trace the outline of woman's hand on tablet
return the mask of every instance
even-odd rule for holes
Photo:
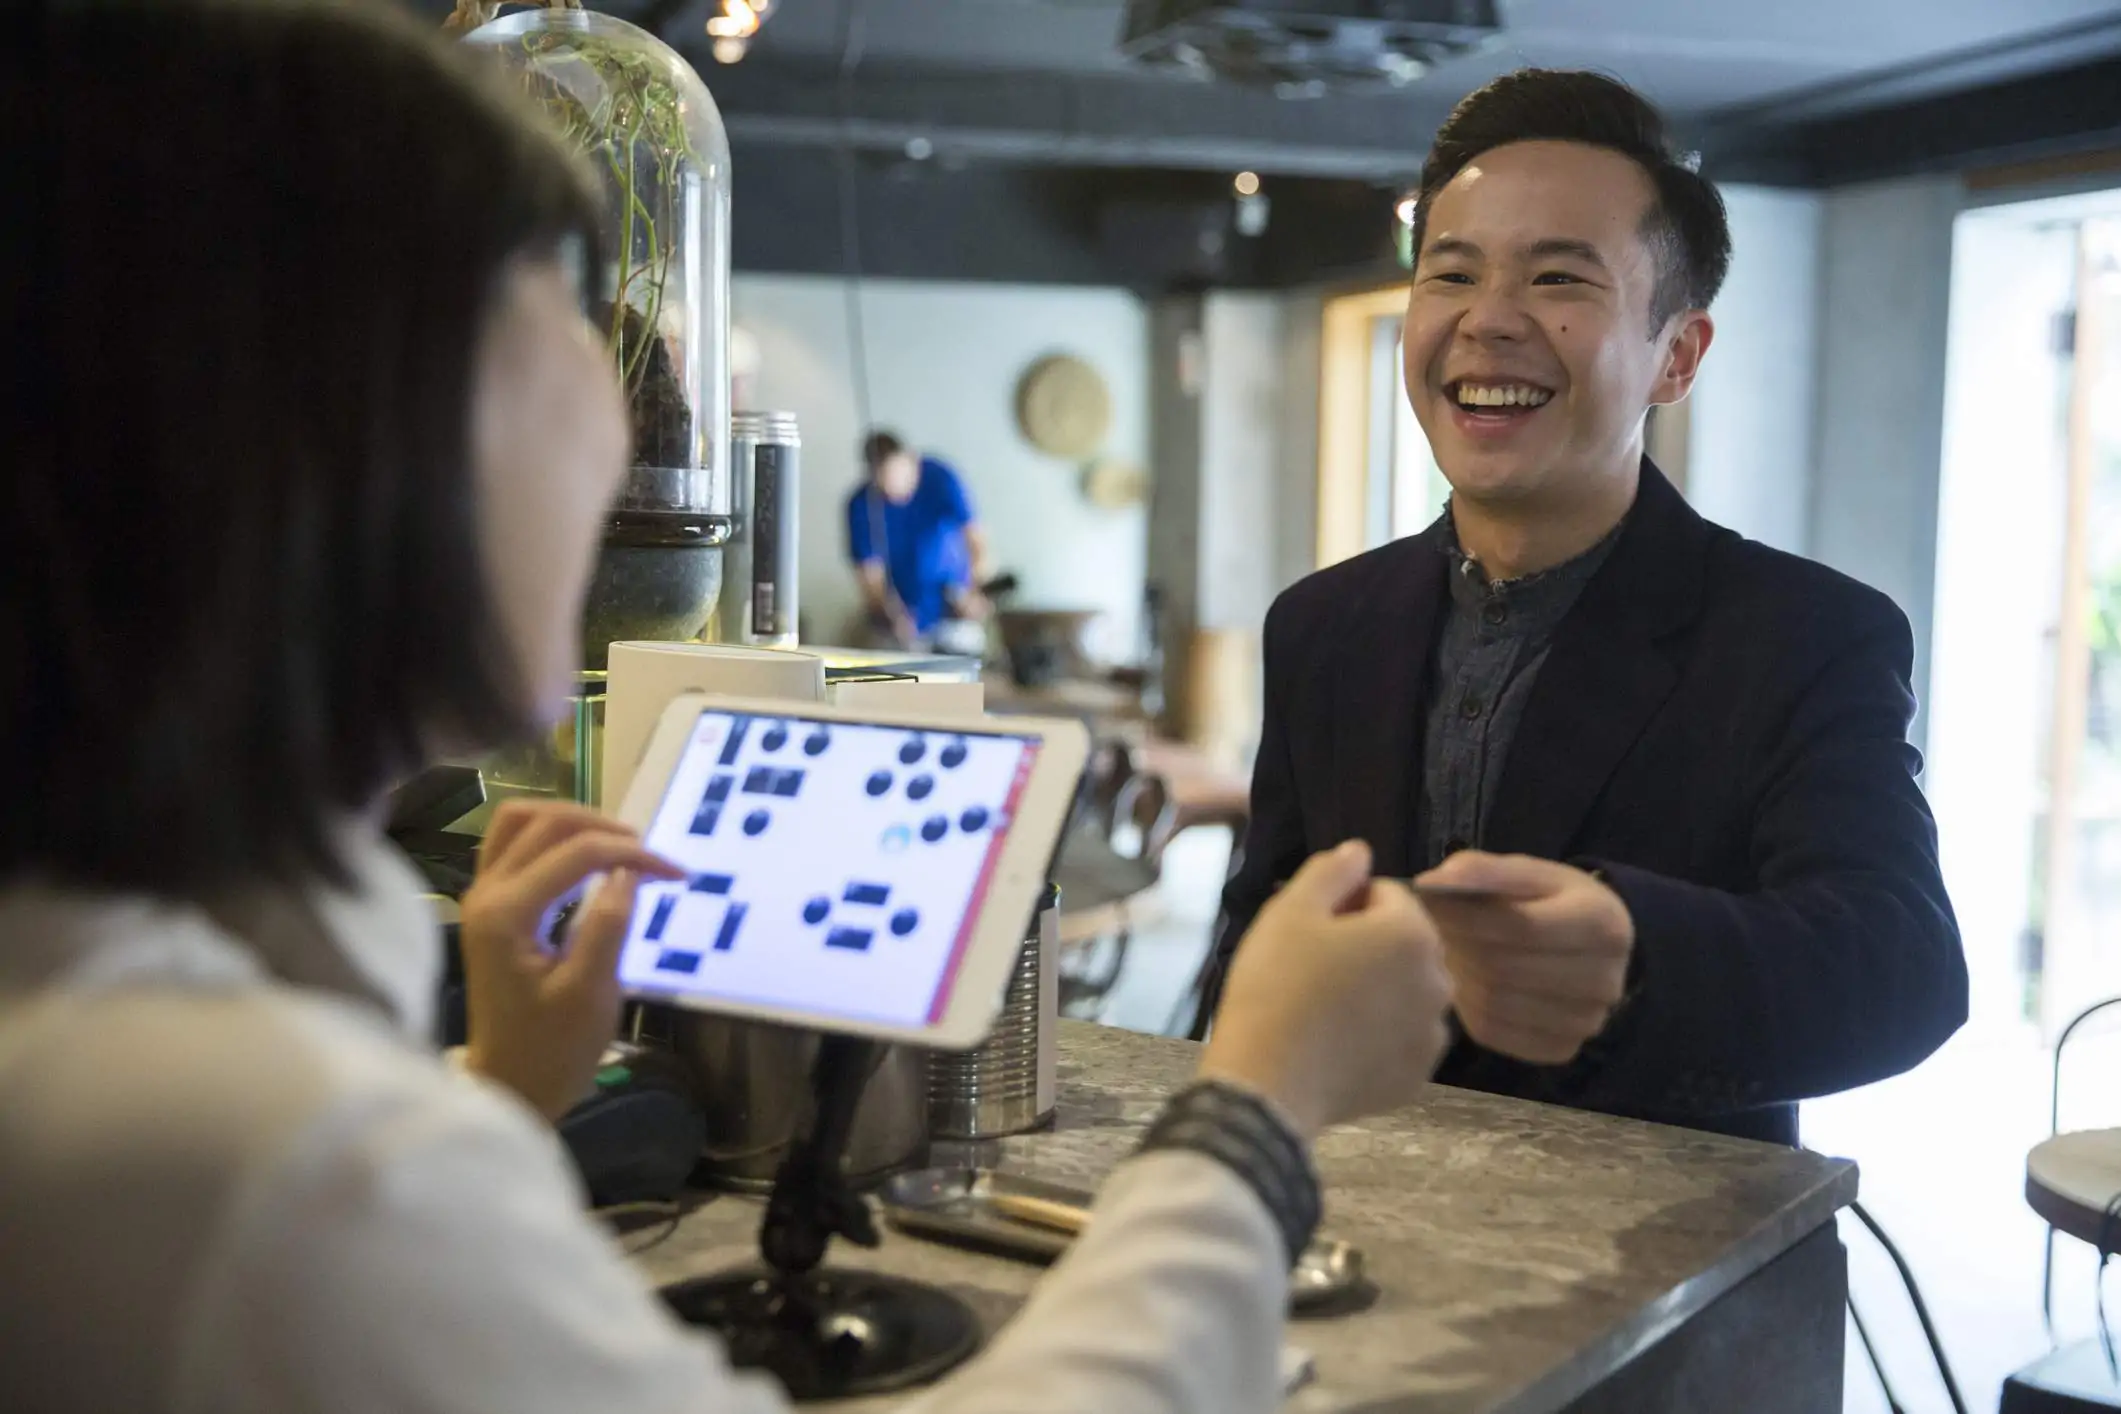
[[[632,829],[590,808],[566,802],[511,800],[497,808],[481,848],[475,882],[462,899],[461,944],[467,981],[469,1037],[465,1060],[470,1069],[517,1092],[548,1118],[558,1119],[588,1092],[598,1060],[615,1035],[621,1002],[615,969],[642,879],[683,877],[683,870],[648,851]],[[599,874],[604,879],[575,913],[558,948],[548,942],[555,914]]]
[[[1235,952],[1222,1002],[1201,1065],[1202,1076],[1245,1086],[1275,1104],[1308,1140],[1326,1126],[1398,1107],[1415,1099],[1442,1056],[1448,1037],[1443,1023],[1451,992],[1435,927],[1410,891],[1398,882],[1372,879],[1369,847],[1352,842],[1312,858],[1262,910]]]

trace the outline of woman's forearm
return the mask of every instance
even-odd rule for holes
[[[1280,1405],[1279,1357],[1287,1292],[1285,1243],[1255,1191],[1226,1165],[1197,1153],[1166,1151],[1141,1155],[1121,1167],[1103,1189],[1093,1221],[1065,1259],[1041,1282],[1026,1306],[980,1359],[909,1408],[908,1414],[962,1414],[1006,1408],[1014,1414],[1093,1410],[1111,1414],[1264,1414]]]

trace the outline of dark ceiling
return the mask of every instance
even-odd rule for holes
[[[849,264],[843,197],[853,195],[861,267],[870,273],[1168,285],[1290,283],[1372,268],[1389,257],[1389,211],[1438,123],[1456,100],[1491,77],[1525,65],[1596,68],[1622,77],[1660,104],[1717,179],[1816,187],[2121,146],[2121,2],[2097,0],[1499,0],[1503,37],[1488,49],[1444,62],[1395,93],[1294,98],[1142,68],[1119,52],[1124,0],[779,0],[760,39],[737,65],[715,64],[704,29],[710,0],[590,0],[600,9],[650,24],[694,60],[724,112],[737,169],[736,250],[740,269],[837,270]],[[1230,176],[1243,168],[1261,172],[1272,207],[1267,233],[1252,239],[1230,229]],[[433,14],[448,0],[413,0]]]

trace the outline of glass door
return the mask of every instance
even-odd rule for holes
[[[2065,362],[2067,473],[2060,594],[2054,630],[2051,704],[2036,827],[2034,883],[2026,960],[2029,1008],[2049,1036],[2090,1003],[2121,993],[2121,220],[2087,220],[2078,229],[2074,308],[2058,329],[2057,356]],[[2008,547],[1998,546],[1998,571],[2007,573]]]

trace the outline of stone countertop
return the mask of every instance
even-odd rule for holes
[[[1326,1134],[1317,1149],[1327,1197],[1323,1233],[1361,1246],[1376,1299],[1354,1314],[1292,1322],[1289,1339],[1315,1355],[1316,1378],[1287,1405],[1296,1412],[1399,1410],[1446,1414],[1558,1410],[1823,1224],[1856,1196],[1857,1170],[1847,1160],[1437,1086],[1414,1108]],[[1060,1117],[1054,1131],[980,1147],[979,1162],[1087,1190],[1129,1152],[1162,1098],[1190,1078],[1196,1049],[1189,1043],[1065,1021],[1060,1035]],[[887,1231],[877,1252],[836,1245],[835,1263],[881,1267],[948,1287],[970,1302],[992,1332],[1017,1308],[1040,1269]],[[704,1203],[661,1239],[636,1234],[637,1260],[657,1283],[754,1261],[759,1204],[727,1196]],[[887,1400],[841,1407],[886,1409]]]

